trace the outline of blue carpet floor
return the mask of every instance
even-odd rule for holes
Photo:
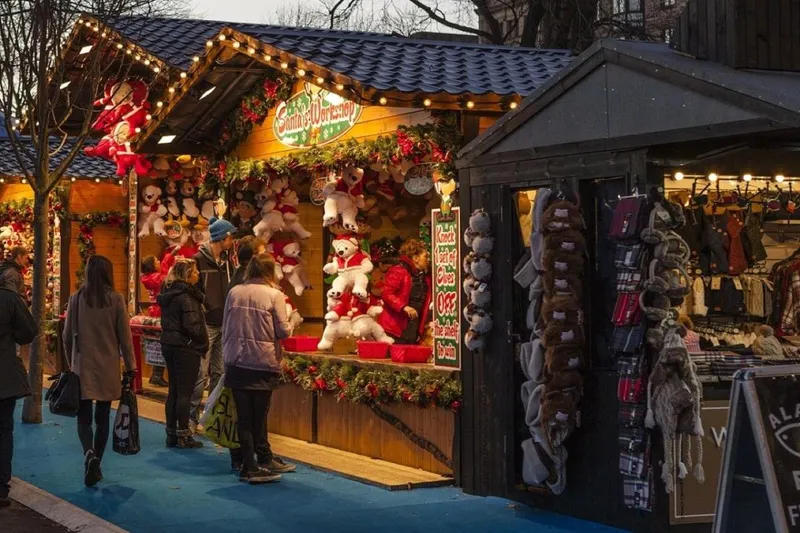
[[[83,460],[73,420],[46,414],[43,425],[16,425],[14,475],[133,533],[158,532],[216,533],[246,531],[268,531],[272,533],[354,533],[384,531],[411,533],[533,532],[540,533],[624,533],[619,530],[510,504],[506,500],[468,496],[454,488],[391,492],[303,467],[276,484],[256,486],[241,485],[230,471],[227,451],[214,448],[208,444],[200,451],[165,450],[163,425],[141,420],[142,452],[134,457],[123,457],[112,452],[110,444],[104,462],[104,481],[95,489],[84,488],[82,481]]]

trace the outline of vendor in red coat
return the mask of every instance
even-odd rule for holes
[[[171,253],[166,253],[160,262],[155,256],[149,256],[143,259],[141,267],[142,271],[141,281],[143,285],[148,291],[150,298],[151,304],[148,310],[148,315],[157,318],[161,316],[161,312],[160,307],[157,303],[157,297],[160,292],[162,285],[175,261],[175,256]]]
[[[419,240],[411,238],[405,241],[400,250],[400,261],[386,272],[383,282],[382,298],[384,302],[383,311],[379,316],[379,322],[387,334],[396,340],[397,344],[417,344],[424,333],[431,301],[431,277],[428,272],[430,260],[429,252],[425,244]]]

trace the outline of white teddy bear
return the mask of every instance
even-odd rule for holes
[[[290,327],[293,333],[296,329],[296,328],[304,322],[303,318],[287,296],[285,299],[286,303],[286,307],[287,315],[289,318]]]
[[[322,337],[317,347],[319,351],[327,351],[331,350],[335,341],[340,338],[348,337],[352,335],[352,317],[351,299],[352,295],[348,293],[340,296],[332,289],[327,292],[328,300],[328,312],[325,316],[326,324]]]
[[[382,303],[376,298],[371,296],[366,299],[358,299],[353,307],[352,326],[352,335],[358,339],[373,340],[389,344],[393,344],[394,340],[386,334],[384,329],[376,322],[377,318],[383,311]]]
[[[343,172],[342,176],[337,177],[328,182],[324,189],[325,195],[323,227],[327,227],[336,223],[341,215],[344,228],[353,232],[358,232],[358,226],[356,220],[358,209],[364,205],[363,188],[363,180],[364,172],[360,169],[355,169]]]
[[[141,195],[142,202],[139,207],[140,218],[138,224],[139,232],[137,237],[141,238],[149,236],[152,230],[155,234],[164,234],[164,222],[161,218],[167,214],[167,209],[161,202],[161,188],[154,185],[148,185],[143,188]]]
[[[262,216],[260,221],[253,227],[254,235],[268,243],[274,234],[278,232],[283,231],[285,227],[282,213],[276,210],[277,205],[274,197],[270,197],[263,206],[261,212]]]
[[[364,253],[360,248],[357,238],[353,237],[339,237],[332,242],[335,254],[332,260],[323,267],[323,271],[329,275],[338,275],[332,285],[332,290],[340,296],[351,290],[356,297],[364,299],[368,296],[367,288],[369,281],[367,276],[373,269],[373,265],[368,254]]]
[[[292,241],[275,241],[271,247],[277,263],[281,265],[282,271],[288,281],[292,286],[298,296],[301,296],[305,290],[311,289],[311,285],[306,271],[305,264],[301,257],[301,249],[299,243]]]
[[[278,204],[277,209],[282,213],[285,230],[293,233],[298,239],[303,240],[310,238],[312,234],[304,228],[299,219],[298,208],[300,201],[296,193],[293,189],[285,188],[278,196]]]

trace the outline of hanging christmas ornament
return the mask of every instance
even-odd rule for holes
[[[430,191],[434,184],[432,176],[433,174],[433,165],[429,163],[423,163],[410,168],[405,174],[404,188],[411,194],[417,196],[423,195]]]

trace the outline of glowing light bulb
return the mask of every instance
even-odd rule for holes
[[[336,86],[337,90],[342,91],[344,90],[345,86],[342,84],[337,84]]]
[[[100,181],[100,178],[95,178],[95,182],[98,183],[100,183],[101,179]]]
[[[382,97],[379,99],[379,103],[382,105],[386,105],[388,101],[386,97]]]
[[[218,39],[221,41],[225,41],[226,40],[226,36],[224,34],[220,34],[222,35],[219,35]]]
[[[119,43],[116,45],[117,49],[121,49],[123,48],[123,44]]]
[[[512,110],[517,109],[518,105],[519,104],[515,101],[513,101],[509,103],[509,108]]]
[[[676,172],[675,174],[674,172],[673,178],[675,181],[679,181],[684,179],[684,174],[681,172]]]
[[[153,69],[153,70],[155,73],[159,73],[160,72],[160,68],[158,66],[154,66]]]
[[[213,47],[213,41],[209,40],[206,43],[206,47]]]
[[[466,106],[469,109],[473,109],[475,105],[476,104],[472,101],[467,101]]]
[[[707,178],[709,182],[716,182],[718,178],[717,174],[715,173],[710,173]]]
[[[248,54],[252,55],[253,54],[255,53],[255,48],[251,47],[248,47]]]
[[[181,72],[180,74],[180,78],[182,79],[186,79],[187,77],[187,73],[185,72]]]
[[[430,107],[432,104],[432,103],[431,99],[427,98],[423,101],[423,105],[426,107]]]
[[[158,108],[162,108],[164,104],[163,103],[162,101],[157,101],[156,105],[157,105]]]
[[[241,45],[238,41],[234,41],[233,46],[235,49],[239,49]]]
[[[285,70],[286,69],[288,69],[289,65],[287,62],[282,62],[281,64],[281,68]]]
[[[316,80],[317,84],[321,85],[324,84],[325,79],[321,77],[317,77]]]
[[[171,87],[168,89],[169,93],[173,93],[175,92],[175,88],[173,87]]]
[[[785,179],[785,177],[783,175],[779,174],[775,176],[775,181],[779,183],[783,182]]]
[[[273,59],[272,58],[269,54],[265,54],[264,57],[265,61],[269,62]]]
[[[76,178],[74,177],[72,177],[71,180],[71,182],[76,182]]]
[[[753,176],[750,174],[744,174],[743,176],[743,180],[746,182],[748,182],[752,180]]]

